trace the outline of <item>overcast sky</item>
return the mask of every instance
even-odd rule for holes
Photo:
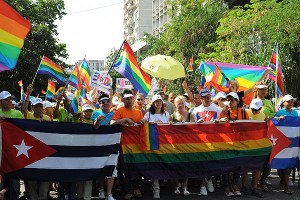
[[[124,31],[123,18],[124,12],[123,10],[124,0],[64,0],[65,4],[65,11],[67,14],[59,21],[57,21],[59,36],[59,42],[66,43],[69,56],[69,59],[65,62],[72,65],[78,60],[82,60],[85,55],[87,60],[104,60],[109,55],[111,48],[119,49],[123,41],[123,29]]]

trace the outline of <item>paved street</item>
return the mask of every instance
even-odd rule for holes
[[[173,186],[172,182],[168,181],[168,182],[161,184],[161,199],[172,200],[176,197],[176,200],[199,199],[199,200],[204,199],[216,199],[220,200],[224,199],[224,200],[229,198],[233,200],[236,199],[260,199],[250,195],[238,197],[226,197],[224,194],[223,189],[215,189],[215,193],[211,193],[207,196],[199,196],[199,187],[193,187],[190,183],[189,190],[191,194],[188,196],[178,195],[178,196],[173,193]],[[275,170],[272,170],[272,176],[267,179],[273,185],[269,187],[271,191],[264,194],[263,199],[267,199],[271,200],[275,199],[288,200],[300,199],[300,191],[298,188],[298,173],[296,176],[296,180],[295,185],[291,186],[291,189],[294,190],[294,195],[289,195],[285,194],[279,185],[279,179]],[[152,197],[153,195],[150,189],[151,181],[143,181],[141,190],[143,194],[143,200],[148,200],[153,199]],[[114,190],[113,194],[116,199],[123,199],[121,193],[117,186],[116,186]],[[51,195],[55,199],[57,197],[55,192],[52,192]],[[98,199],[95,194],[92,199]],[[249,186],[251,182],[251,178],[249,178]],[[250,187],[248,189],[250,193]],[[292,180],[292,177],[289,179]],[[251,177],[251,175],[248,176]]]
[[[189,185],[189,190],[191,194],[188,196],[178,195],[178,196],[173,193],[174,188],[172,182],[169,181],[161,184],[161,194],[160,192],[161,199],[171,200],[175,200],[200,199],[198,200],[205,199],[216,199],[220,200],[224,199],[224,200],[229,198],[232,200],[237,199],[235,200],[242,199],[260,199],[250,195],[238,197],[226,197],[224,194],[223,189],[215,189],[215,193],[209,193],[208,196],[200,196],[199,193],[200,187],[193,187],[191,183]],[[270,200],[276,199],[285,200],[296,200],[296,199],[300,200],[300,191],[298,188],[298,174],[296,174],[296,180],[295,185],[291,186],[291,188],[295,193],[292,195],[288,195],[283,192],[279,185],[279,179],[275,170],[272,170],[272,176],[267,179],[273,185],[269,187],[271,191],[266,193],[263,193],[264,195],[263,199]],[[143,199],[148,200],[152,199],[153,194],[150,189],[151,181],[142,181],[142,186],[141,190],[143,194]],[[113,194],[116,199],[123,199],[123,198],[118,187],[115,187]],[[57,197],[56,192],[52,191],[51,195],[55,200]],[[250,194],[251,175],[249,175],[249,180],[248,189]],[[21,190],[24,191],[24,186],[25,185],[21,184]],[[98,197],[94,194],[92,199],[98,199]],[[292,180],[292,177],[289,178]]]

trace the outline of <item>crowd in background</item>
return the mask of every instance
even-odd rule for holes
[[[56,100],[51,102],[40,98],[29,99],[34,87],[29,84],[27,98],[20,105],[13,101],[13,96],[7,91],[1,91],[0,96],[0,119],[13,118],[65,122],[88,123],[97,129],[103,126],[119,124],[126,125],[142,124],[146,122],[153,123],[168,123],[168,124],[189,122],[200,123],[205,122],[224,123],[237,120],[256,120],[265,121],[274,117],[281,119],[287,116],[300,116],[299,101],[290,95],[283,96],[282,109],[275,112],[274,104],[268,94],[268,87],[262,82],[257,82],[254,87],[246,91],[238,91],[238,82],[232,79],[228,92],[218,92],[213,98],[209,89],[191,92],[186,82],[181,83],[186,93],[178,94],[173,92],[166,95],[161,88],[156,89],[151,99],[146,99],[144,95],[133,90],[126,90],[121,94],[100,94],[95,103],[100,104],[97,110],[94,105],[86,104],[81,106],[80,112],[71,115],[70,107],[74,94],[70,92],[64,92]],[[247,183],[247,173],[241,174],[235,171],[215,177],[198,177],[200,187],[198,192],[203,196],[214,191],[214,187],[222,182],[224,193],[227,197],[245,195],[249,193],[257,197],[262,197],[264,192],[269,190],[266,179],[270,172],[270,168],[266,165],[263,169],[252,173],[253,179],[250,193]],[[95,181],[89,180],[73,183],[63,183],[53,184],[49,182],[40,182],[32,180],[25,180],[25,189],[30,199],[47,199],[49,190],[54,185],[58,187],[58,198],[63,199],[91,199],[92,189],[95,185]],[[96,182],[99,189],[99,198],[111,200],[115,199],[112,194],[116,176],[121,181],[124,194],[124,199],[141,198],[143,195],[140,189],[140,177],[134,179],[127,176],[127,170],[123,159],[122,152],[120,152],[118,166],[110,177],[103,177]],[[4,187],[7,191],[6,193],[7,199],[18,199],[20,191],[20,180],[4,177]],[[174,180],[174,195],[189,195],[188,182],[190,176],[180,180]],[[291,169],[278,170],[281,186],[286,194],[294,193],[289,186],[289,177]],[[153,198],[160,198],[160,180],[152,180]],[[250,92],[255,93],[249,106],[243,104],[242,98]],[[239,184],[241,178],[241,186]]]

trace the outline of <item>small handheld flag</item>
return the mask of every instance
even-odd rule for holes
[[[21,48],[23,47],[25,38],[30,30],[31,29],[31,25],[30,21],[25,19],[16,11],[11,7],[4,1],[0,1],[0,58],[0,71],[10,70],[14,69],[17,63],[19,56],[21,52]]]

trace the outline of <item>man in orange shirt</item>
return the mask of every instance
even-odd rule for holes
[[[125,90],[123,94],[123,98],[122,100],[124,103],[124,107],[121,107],[116,110],[114,114],[110,123],[111,125],[115,125],[120,124],[130,126],[135,124],[136,123],[141,124],[145,123],[146,120],[143,119],[143,115],[141,111],[138,109],[133,108],[134,101],[134,97],[131,91],[129,90]],[[134,179],[130,180],[129,179],[127,174],[127,170],[124,161],[122,152],[120,152],[119,160],[119,164],[120,168],[118,171],[121,172],[118,174],[124,174],[124,183],[123,185],[125,193],[124,199],[129,200],[133,198],[134,195],[137,198],[141,198],[142,194],[138,187],[139,185],[139,180]]]

